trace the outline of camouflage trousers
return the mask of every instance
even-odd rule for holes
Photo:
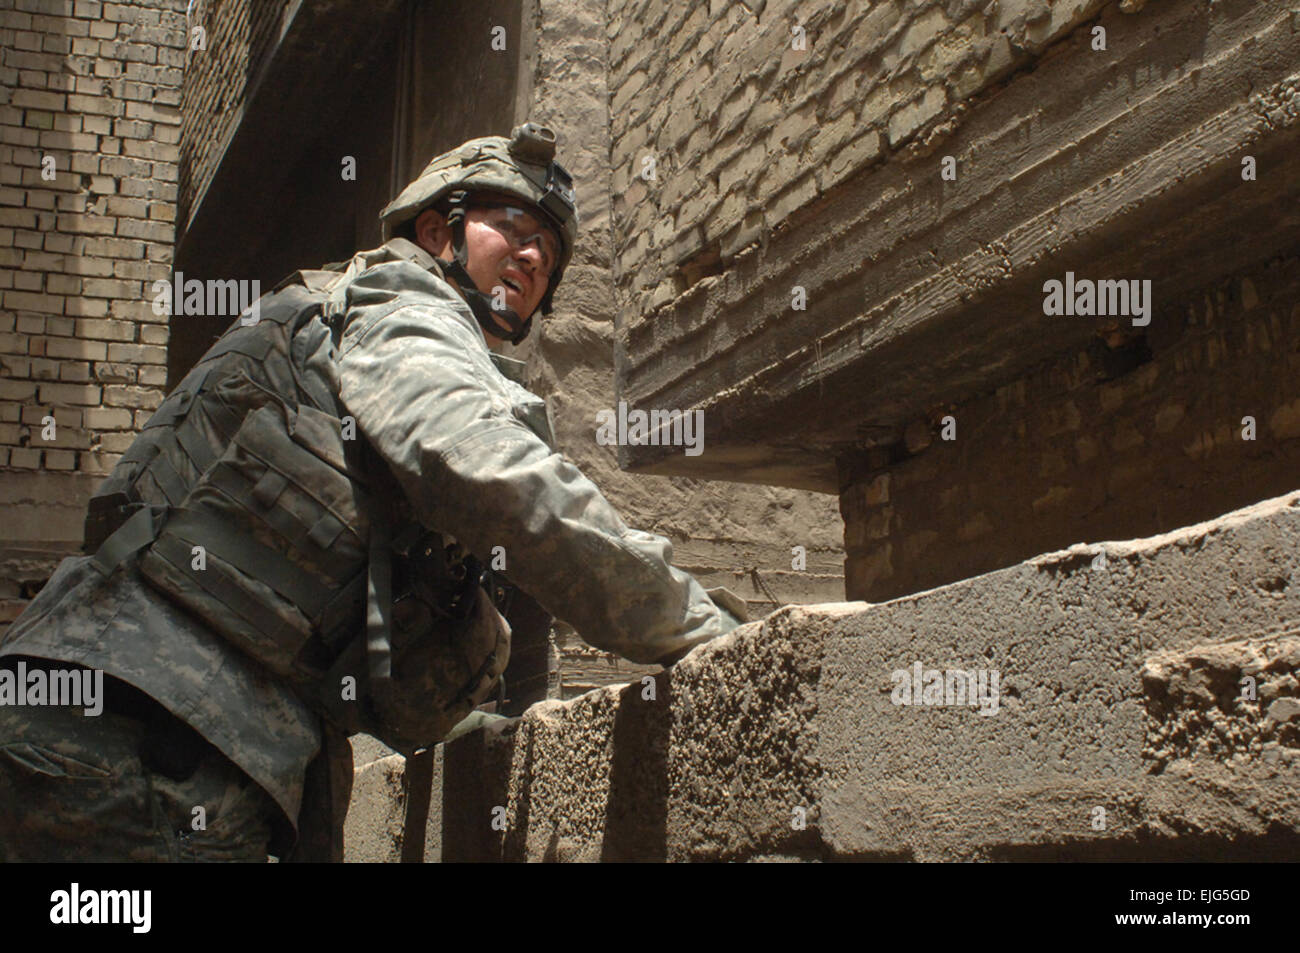
[[[140,752],[151,726],[141,718],[105,709],[99,716],[86,716],[81,708],[49,707],[0,707],[0,861],[154,861],[158,862],[219,861],[265,862],[278,807],[262,789],[210,744],[195,749],[196,765],[189,776],[178,781],[147,767]]]

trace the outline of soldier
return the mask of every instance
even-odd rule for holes
[[[671,544],[661,537],[627,528],[595,486],[556,452],[545,403],[518,384],[518,363],[495,352],[526,337],[536,310],[545,314],[573,253],[577,224],[571,180],[554,157],[555,135],[528,123],[507,138],[481,137],[437,158],[381,214],[386,244],[331,267],[291,275],[213,346],[155,413],[90,504],[85,556],[66,559],[0,643],[0,662],[12,671],[85,667],[106,672],[102,715],[67,707],[0,707],[0,860],[182,860],[342,859],[342,828],[353,772],[348,734],[366,730],[407,754],[436,743],[490,695],[509,657],[509,628],[493,600],[503,583],[483,568],[496,552],[507,556],[509,579],[595,644],[635,661],[670,663],[745,620],[744,604],[723,589],[707,592],[671,562]]]

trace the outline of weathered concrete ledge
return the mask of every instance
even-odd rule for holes
[[[1295,859],[1300,847],[1300,491],[1158,537],[1072,547],[993,573],[878,605],[850,603],[787,607],[703,648],[657,678],[653,700],[643,684],[598,690],[568,702],[541,702],[519,718],[437,748],[425,860],[699,860],[758,859],[1034,860]],[[404,795],[401,758],[378,761],[359,772],[348,832],[349,860],[397,860]],[[997,708],[895,704],[895,673],[918,663],[925,669],[982,670],[999,677]]]

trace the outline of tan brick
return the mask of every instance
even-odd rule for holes
[[[85,383],[90,381],[90,365],[85,362],[71,362],[66,361],[57,363],[58,379],[64,381]]]
[[[907,26],[898,43],[898,56],[905,58],[921,50],[946,32],[945,28],[950,24],[943,11],[939,9],[931,9]]]
[[[87,276],[107,277],[112,275],[114,260],[87,255],[81,257],[72,259],[68,261],[66,269],[67,273]]]
[[[74,338],[46,337],[45,350],[50,357],[75,359],[90,361],[102,361],[106,359],[107,353],[107,344],[102,341],[85,340]]]
[[[40,335],[44,333],[45,329],[45,316],[34,314],[20,314],[17,318],[16,328],[20,334],[35,335]]]
[[[119,196],[110,196],[105,201],[106,212],[111,215],[126,216],[136,218],[146,218],[148,210],[148,203],[142,199]]]
[[[130,342],[134,341],[135,335],[135,326],[132,322],[116,320],[100,320],[78,319],[77,324],[77,337],[111,341]]]
[[[125,104],[119,100],[103,97],[75,94],[67,96],[67,110],[77,113],[104,116],[122,116],[125,111]]]
[[[82,287],[82,279],[78,277],[55,274],[47,275],[46,287],[49,292],[61,295],[76,295],[81,293]]]
[[[165,325],[142,325],[139,330],[139,338],[142,344],[159,345],[167,345],[169,337],[169,328]]]
[[[114,432],[104,433],[99,436],[99,447],[101,451],[121,454],[130,448],[138,435],[128,430],[127,432]]]
[[[163,393],[159,389],[121,385],[109,385],[104,388],[104,405],[112,407],[126,407],[155,409],[162,403]]]
[[[9,452],[9,466],[22,469],[39,469],[41,464],[41,451],[28,448],[11,448]]]
[[[67,300],[65,308],[66,314],[80,318],[100,318],[109,314],[109,301],[105,299],[89,298],[78,296]]]
[[[66,259],[64,255],[35,250],[29,250],[23,254],[24,266],[30,271],[63,271]]]
[[[135,383],[137,378],[137,369],[134,364],[126,363],[118,363],[100,362],[95,365],[94,373],[97,380],[102,383],[127,384]]]
[[[118,222],[112,217],[89,214],[59,214],[57,227],[59,231],[81,234],[113,235]]]
[[[166,313],[159,314],[154,311],[155,294],[151,285],[146,287],[147,294],[138,300],[130,300],[120,299],[110,302],[109,312],[111,317],[144,323],[167,323],[170,319]]]
[[[122,455],[111,453],[103,453],[91,450],[79,453],[78,470],[83,472],[95,474],[109,474],[116,465]]]
[[[45,250],[56,253],[79,256],[84,253],[86,238],[79,236],[64,235],[59,233],[51,233],[45,236],[43,246]]]
[[[128,430],[132,428],[133,422],[132,411],[124,408],[115,408],[96,407],[84,409],[83,414],[84,427],[90,430],[100,431]]]
[[[170,145],[150,141],[132,140],[124,140],[122,147],[123,153],[129,156],[138,157],[166,163],[172,163],[176,160],[178,153],[177,147]]]
[[[100,402],[101,394],[101,388],[96,385],[83,385],[52,383],[42,383],[39,387],[38,395],[39,403],[61,405],[95,405]]]
[[[124,111],[127,118],[163,124],[179,124],[181,120],[180,110],[176,106],[161,105],[145,102],[127,102]]]
[[[66,98],[64,94],[28,89],[18,89],[12,95],[11,102],[15,106],[27,109],[38,109],[53,112],[62,112],[66,107]]]
[[[0,208],[0,226],[27,229],[34,229],[37,225],[37,213],[26,209],[10,208]]]
[[[142,291],[141,283],[137,281],[97,277],[83,279],[83,295],[95,297],[136,299],[141,295]]]
[[[11,290],[4,292],[3,304],[5,308],[20,310],[40,311],[57,314],[63,314],[64,297],[58,296]]]
[[[40,51],[42,44],[42,37],[40,33],[29,31],[18,31],[13,34],[12,39],[13,48],[17,50],[32,51]]]
[[[55,207],[55,200],[57,200],[57,210],[62,212],[79,213],[84,213],[88,205],[88,196],[83,193],[64,192],[57,195],[46,193],[33,193],[31,198],[35,199],[39,195],[44,199],[52,200],[47,202],[28,202],[29,206],[35,206],[50,209]]]
[[[63,60],[61,56],[55,54],[30,51],[7,50],[4,59],[4,65],[11,68],[44,71],[42,72],[58,74],[62,68]]]
[[[19,248],[35,250],[42,248],[45,236],[38,232],[19,231],[15,233],[14,241],[14,245]]]
[[[140,241],[121,238],[87,238],[85,242],[85,254],[95,256],[128,259],[140,259],[144,257],[144,243]]]
[[[165,367],[161,366],[146,365],[139,368],[138,375],[138,381],[140,385],[148,386],[165,387],[167,380],[167,371]]]
[[[116,119],[113,124],[113,135],[125,139],[135,139],[150,140],[153,135],[154,124],[137,120],[123,119]]]
[[[167,348],[135,344],[111,344],[108,348],[108,360],[114,362],[120,361],[138,364],[154,364],[165,365],[167,357]]]
[[[941,86],[931,87],[921,98],[897,110],[890,119],[888,128],[891,147],[895,146],[942,112],[946,104],[946,90]]]
[[[91,133],[64,131],[54,129],[40,133],[39,143],[42,148],[77,151],[94,152],[98,147],[99,137]]]
[[[138,238],[156,242],[171,242],[174,235],[174,229],[170,224],[153,221],[142,221],[131,218],[122,218],[117,221],[117,235],[129,238]]]

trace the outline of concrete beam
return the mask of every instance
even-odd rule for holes
[[[597,690],[569,702],[544,701],[523,715],[438,748],[426,841],[426,860],[748,860],[769,859],[1020,860],[1286,859],[1300,844],[1300,491],[1158,537],[1071,547],[1007,569],[890,602],[790,606],[707,645],[655,679],[653,698],[643,684]],[[902,704],[901,686],[917,661],[926,669],[986,672],[984,705]],[[394,852],[373,842],[392,827],[357,824],[350,859]],[[363,801],[370,789],[359,782],[353,808],[360,818],[391,815]],[[401,783],[388,764],[379,798],[399,798]]]
[[[1043,282],[1074,270],[1080,278],[1151,278],[1157,310],[1150,333],[1158,335],[1159,308],[1210,282],[1300,243],[1300,220],[1291,212],[1300,183],[1300,92],[1294,14],[1283,5],[1231,0],[1217,4],[1154,4],[1137,17],[1123,17],[1110,7],[1100,17],[1111,38],[1107,52],[1094,51],[1084,29],[1057,44],[1037,67],[976,100],[924,154],[897,153],[834,193],[818,197],[789,218],[790,227],[734,257],[723,274],[701,280],[678,298],[629,327],[619,366],[620,397],[636,408],[703,408],[708,452],[689,458],[674,447],[624,447],[620,465],[639,472],[770,483],[835,492],[834,456],[869,445],[871,434],[1017,378],[1046,357],[1085,343],[1107,320],[1043,316]],[[946,154],[957,159],[958,181],[942,181],[939,165]],[[807,311],[791,311],[791,287],[807,289]],[[1242,181],[1241,158],[1255,156],[1258,180]]]

